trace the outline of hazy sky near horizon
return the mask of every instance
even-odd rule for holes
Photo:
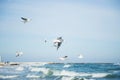
[[[60,57],[63,56],[68,56],[68,60],[64,61],[65,62],[116,62],[120,61],[120,1],[118,0],[0,0],[0,56],[2,56],[4,61],[41,61],[60,62],[64,62],[57,59]],[[64,40],[63,44],[61,46],[57,52],[56,48],[53,45],[53,40],[60,36],[62,36]],[[33,19],[29,22],[24,24],[21,19],[21,17],[25,17]],[[16,58],[15,55],[16,51],[21,51],[25,54],[22,56]],[[79,59],[77,58],[79,54],[83,54],[84,58],[83,59]],[[44,40],[47,40],[47,43],[44,43]]]

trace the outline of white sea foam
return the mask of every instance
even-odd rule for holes
[[[64,78],[63,76],[61,80],[73,80],[75,78],[73,77],[64,76]]]
[[[48,68],[32,68],[31,71],[34,72],[42,72],[43,74],[47,74],[51,73],[52,75],[59,76],[72,76],[70,77],[78,76],[85,77],[90,76],[94,78],[101,78],[106,76],[110,74],[111,73],[80,73],[72,71],[68,71],[64,70],[61,71],[57,70],[51,70]]]
[[[26,77],[27,78],[39,78],[40,76],[28,74]]]
[[[72,71],[61,70],[63,71],[54,71],[53,75],[60,76],[78,76],[80,74]]]
[[[85,78],[76,78],[72,76],[72,77],[67,76],[63,76],[61,80],[89,80]]]
[[[23,71],[25,69],[22,67],[17,67],[16,70],[19,71]]]
[[[46,68],[32,68],[31,71],[34,72],[44,72],[42,73],[47,74],[48,73],[50,69]]]
[[[62,70],[60,74],[62,75],[71,76],[71,75],[74,76],[78,76],[80,74],[75,72],[69,71],[67,71],[63,70],[63,72]]]
[[[5,75],[7,76],[3,75],[0,75],[0,78],[5,79],[10,79],[8,78],[12,79],[10,78],[15,78],[19,75]]]
[[[67,68],[71,66],[72,65],[66,64],[62,67]]]
[[[92,77],[95,78],[101,78],[105,77],[111,73],[92,73]]]
[[[53,75],[60,76],[72,76],[70,77],[78,76],[85,77],[90,76],[94,78],[100,78],[105,77],[111,73],[79,73],[72,71],[65,71],[67,70],[57,71],[57,70],[53,72]]]

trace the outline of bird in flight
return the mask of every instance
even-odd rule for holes
[[[58,59],[62,60],[62,61],[67,59],[69,57],[67,56],[63,56],[65,57],[61,57]]]
[[[22,19],[24,23],[31,21],[31,19],[22,17],[20,18]]]
[[[57,51],[61,45],[63,41],[62,37],[59,37],[53,41],[55,47],[57,47]]]
[[[23,54],[23,52],[21,52],[17,51],[16,53],[16,57],[22,56]]]
[[[80,59],[84,58],[83,57],[83,55],[81,54],[77,57]]]

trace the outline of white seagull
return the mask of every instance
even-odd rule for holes
[[[58,49],[61,45],[63,41],[62,37],[59,37],[53,41],[55,47],[57,47],[57,51]]]
[[[69,56],[66,56],[58,58],[63,61],[67,59],[68,57]]]
[[[83,58],[83,55],[81,54],[77,57],[81,59]]]
[[[16,53],[16,57],[22,56],[23,54],[23,52],[21,52],[17,51]]]
[[[22,17],[20,18],[22,19],[24,23],[31,21],[31,19]]]

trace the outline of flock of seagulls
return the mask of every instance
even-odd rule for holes
[[[56,49],[58,50],[63,42],[64,40],[63,41],[62,37],[57,37],[57,39],[53,40],[53,43],[54,47],[58,48]],[[31,21],[31,19],[23,17],[21,17],[22,21],[25,23]],[[23,54],[23,52],[19,51],[16,52],[16,57],[22,56]],[[64,57],[58,57],[60,58],[58,59],[63,61],[67,59],[69,57],[67,56],[62,56]],[[81,54],[77,57],[80,59],[84,58],[83,57],[83,55]],[[45,44],[47,41],[48,40],[45,40]]]

